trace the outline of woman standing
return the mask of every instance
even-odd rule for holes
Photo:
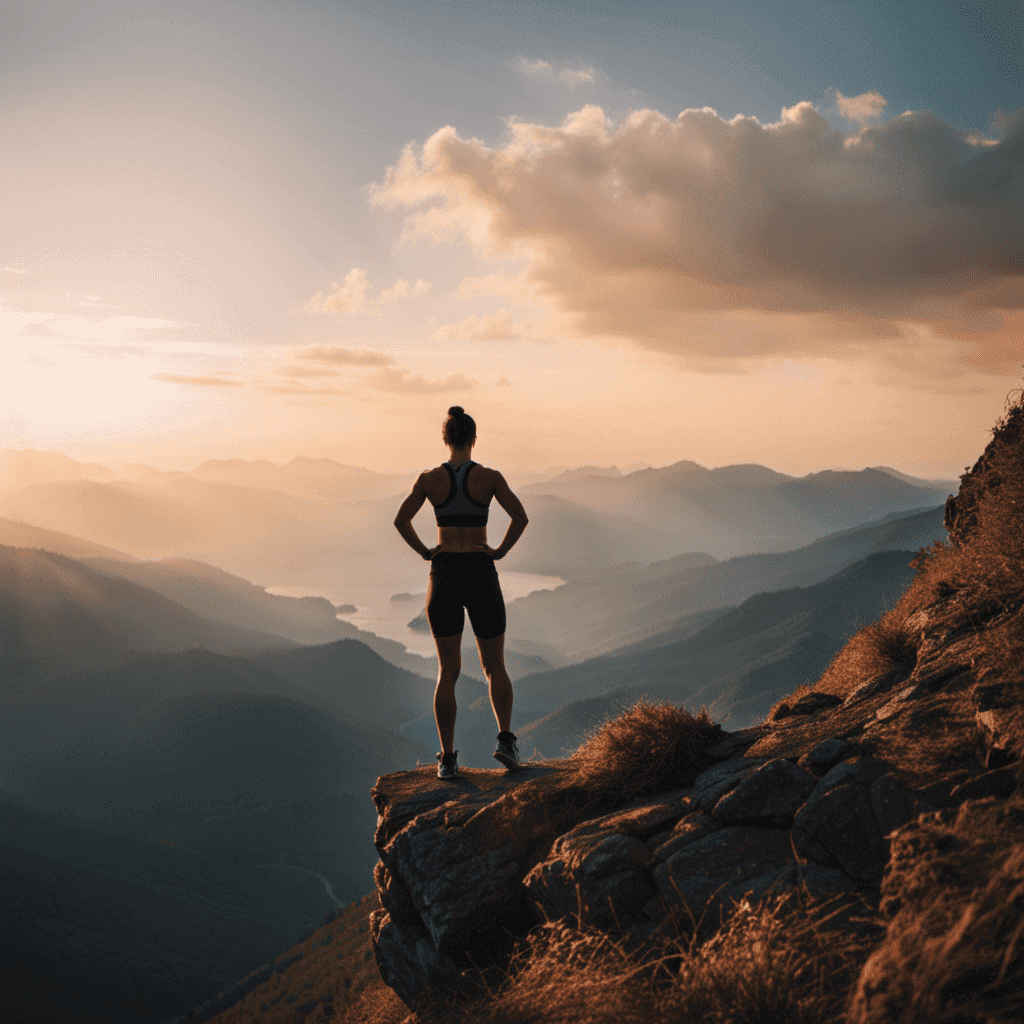
[[[426,613],[438,652],[439,674],[434,697],[434,709],[440,743],[438,778],[457,777],[457,751],[452,748],[457,705],[454,690],[461,668],[461,643],[465,610],[470,618],[499,731],[494,757],[512,771],[520,767],[515,735],[510,731],[513,691],[504,663],[505,606],[494,561],[503,557],[519,539],[529,521],[523,507],[498,470],[488,469],[470,459],[476,439],[476,422],[459,406],[452,406],[443,424],[442,438],[449,450],[449,461],[420,475],[396,516],[395,527],[415,552],[431,562]],[[486,535],[488,507],[493,496],[512,519],[499,548],[488,547]],[[411,521],[427,499],[434,508],[438,531],[438,545],[428,550],[418,536]]]

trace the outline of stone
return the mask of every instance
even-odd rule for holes
[[[660,862],[666,859],[679,849],[725,826],[709,813],[702,811],[695,811],[680,820],[662,842],[652,849],[652,861]]]
[[[746,729],[724,734],[723,738],[706,750],[704,755],[710,760],[716,762],[733,758],[741,755],[762,737],[767,731],[765,726],[759,725]]]
[[[996,769],[1012,763],[1019,759],[1014,732],[1009,712],[1002,707],[996,706],[976,711],[975,722],[980,736],[986,769]],[[994,701],[984,696],[981,701],[987,704]]]
[[[797,763],[818,775],[824,774],[838,763],[851,756],[855,750],[855,746],[846,740],[839,738],[830,738],[820,742],[808,752],[801,756]]]
[[[588,827],[596,831],[611,830],[645,839],[649,836],[680,820],[684,813],[683,805],[678,802],[661,802],[639,806],[607,815],[588,823]]]
[[[495,917],[522,896],[513,842],[509,841],[499,844],[473,842],[462,828],[407,828],[393,839],[386,851],[386,865],[403,879],[421,918],[438,949],[447,952],[459,944],[463,934],[476,931],[481,922]]]
[[[884,765],[867,757],[857,757],[840,763],[831,768],[818,782],[809,801],[821,796],[830,789],[840,785],[848,784],[869,786],[886,771]]]
[[[463,983],[461,971],[449,957],[438,951],[425,929],[407,925],[400,928],[392,921],[386,910],[375,910],[370,915],[371,941],[379,972],[383,981],[411,1008],[424,997],[435,995],[440,989],[460,987]]]
[[[801,696],[791,707],[790,715],[800,715],[813,714],[823,710],[838,706],[843,703],[843,698],[836,695],[813,690]]]
[[[919,802],[901,785],[890,775],[886,774],[878,778],[873,784],[870,791],[871,804],[881,835],[885,837],[914,818],[920,810]]]
[[[708,809],[716,803],[718,799],[740,782],[746,776],[753,772],[768,759],[764,758],[750,758],[740,757],[717,764],[701,773],[695,780],[691,797],[699,808]]]
[[[635,920],[654,893],[642,870],[652,859],[651,851],[640,838],[617,831],[615,825],[637,826],[637,818],[616,814],[580,824],[556,840],[548,857],[530,870],[522,881],[538,921],[575,917],[599,927],[619,926],[621,922]]]
[[[744,822],[783,826],[788,826],[794,815],[815,788],[816,780],[808,771],[784,759],[772,759],[741,780],[737,786],[717,801],[711,812],[716,819],[727,824]]]
[[[880,879],[888,857],[887,845],[882,841],[866,786],[840,782],[812,795],[796,815],[793,824],[794,842],[798,853],[805,855],[801,849],[801,837],[806,835],[817,841],[844,872],[858,882],[876,882]]]
[[[794,863],[788,833],[783,830],[746,826],[725,827],[683,847],[654,869],[655,886],[667,909],[675,910],[684,922],[691,917],[695,922],[708,908],[725,906],[724,901],[741,893],[739,884],[769,874],[777,875]]]
[[[389,913],[391,920],[398,924],[422,924],[422,920],[407,888],[402,881],[386,868],[383,862],[378,861],[374,869],[374,878],[382,907]]]
[[[820,900],[828,900],[842,895],[860,900],[860,892],[855,882],[841,870],[816,863],[809,863],[798,866],[795,883],[804,886],[810,895]]]

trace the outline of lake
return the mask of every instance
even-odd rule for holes
[[[403,566],[382,567],[377,559],[367,561],[362,565],[345,565],[319,581],[282,583],[265,587],[268,593],[292,597],[323,596],[336,605],[351,604],[356,606],[357,612],[337,616],[356,627],[404,644],[409,651],[424,656],[434,656],[435,649],[431,635],[413,632],[406,624],[424,609],[428,568],[421,562]],[[565,583],[562,578],[505,570],[498,564],[499,577],[506,604],[538,590],[552,590]],[[392,596],[402,593],[412,595],[409,600],[391,601]]]

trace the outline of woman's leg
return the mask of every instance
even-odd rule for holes
[[[451,636],[434,638],[438,654],[439,667],[438,680],[434,696],[434,710],[438,733],[443,755],[454,753],[453,741],[457,707],[454,688],[461,670],[461,643],[462,637],[461,633]]]
[[[486,639],[476,637],[482,667],[489,684],[489,693],[499,732],[509,732],[513,702],[513,688],[504,663],[504,632],[496,637]]]

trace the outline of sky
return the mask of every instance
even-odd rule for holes
[[[450,404],[463,405],[478,421],[478,461],[508,470],[585,464],[758,463],[791,474],[883,464],[925,477],[956,477],[976,459],[1024,373],[1024,5],[994,2],[674,3],[508,2],[234,3],[0,3],[0,447],[53,449],[79,459],[188,469],[209,458],[326,457],[391,473],[418,470],[444,459],[439,426]]]

